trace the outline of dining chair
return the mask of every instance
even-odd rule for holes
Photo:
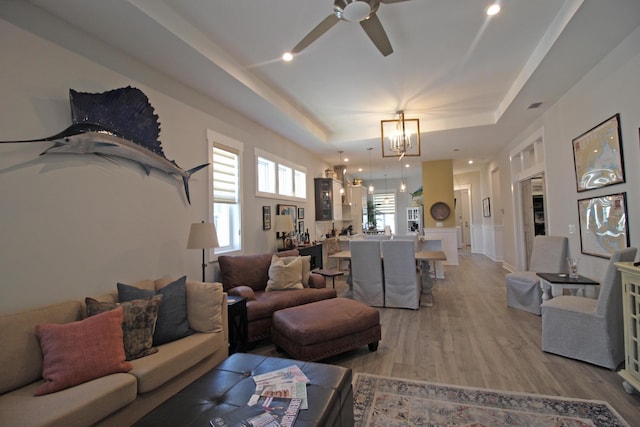
[[[420,305],[420,295],[421,291],[420,272],[416,267],[415,252],[415,247],[413,242],[409,240],[391,240],[380,242],[383,260],[384,290],[384,307],[418,309]]]
[[[360,301],[371,306],[380,307],[384,307],[384,294],[382,264],[380,248],[380,242],[376,240],[356,240],[350,241],[351,263],[351,275],[353,299]]]
[[[613,263],[620,262],[629,262],[634,260],[637,252],[637,248],[626,248],[613,253],[600,283],[600,291],[597,299],[569,295],[556,297],[544,302],[541,307],[542,315],[542,351],[552,353],[611,369],[616,369],[624,360],[624,334],[621,274]]]
[[[522,271],[509,273],[505,276],[507,292],[507,306],[527,311],[540,316],[540,306],[542,302],[542,291],[540,287],[540,279],[536,274],[537,272],[558,273],[563,272],[566,264],[565,260],[567,255],[568,241],[567,237],[538,235],[534,239],[532,251],[528,271]]]
[[[419,235],[414,233],[410,233],[408,234],[399,234],[401,235],[396,234],[392,236],[392,240],[405,240],[412,241],[414,244],[414,252],[419,250]]]
[[[373,240],[377,241],[388,240],[392,237],[390,235],[380,234],[368,234],[365,236],[365,240]]]

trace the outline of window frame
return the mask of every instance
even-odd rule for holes
[[[208,129],[207,134],[208,159],[210,163],[209,171],[208,184],[209,203],[208,208],[208,217],[210,222],[214,223],[214,213],[213,168],[214,163],[213,158],[213,147],[227,151],[232,152],[238,156],[237,176],[238,182],[237,214],[238,228],[239,235],[237,240],[238,244],[230,249],[224,248],[209,249],[207,259],[211,262],[216,262],[219,255],[237,255],[242,254],[244,249],[243,220],[243,160],[244,144],[241,142],[219,133]],[[216,230],[219,235],[221,230]]]
[[[255,196],[259,197],[300,202],[306,202],[308,198],[307,191],[308,178],[307,168],[258,148],[254,148],[254,161],[256,171],[255,178]],[[259,167],[261,159],[275,164],[274,170],[275,190],[273,193],[265,191],[260,191],[260,183],[261,173],[259,173]],[[280,189],[281,185],[280,178],[280,174],[281,166],[291,170],[291,178],[292,194],[280,194]],[[301,174],[304,177],[302,185],[299,181]],[[304,193],[304,197],[298,196],[301,194],[300,189]]]

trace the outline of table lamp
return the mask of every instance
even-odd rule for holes
[[[187,249],[202,249],[202,281],[205,282],[205,270],[206,266],[205,259],[205,249],[214,248],[219,247],[215,226],[213,223],[205,223],[204,221],[201,223],[192,223],[187,245]]]
[[[294,230],[293,222],[291,216],[287,215],[275,215],[274,230],[278,233],[282,233],[283,244],[282,248],[286,250],[285,240],[287,235]]]

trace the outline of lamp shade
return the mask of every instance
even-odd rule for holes
[[[213,223],[192,223],[187,245],[187,249],[202,249],[215,248],[219,247],[215,226]]]
[[[289,233],[293,231],[294,227],[293,222],[291,216],[287,215],[275,215],[274,230],[276,232]]]

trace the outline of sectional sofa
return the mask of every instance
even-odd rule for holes
[[[228,336],[226,295],[219,284],[186,281],[186,313],[190,334],[182,338],[156,346],[157,352],[129,361],[131,370],[105,375],[62,390],[37,396],[33,396],[47,382],[43,380],[43,351],[41,347],[42,336],[36,333],[37,325],[47,324],[47,328],[59,328],[51,324],[75,327],[78,321],[87,320],[85,300],[66,301],[10,314],[0,315],[0,339],[3,348],[0,352],[0,426],[77,426],[100,425],[122,426],[130,425],[184,387],[223,361],[228,355]],[[174,281],[170,279],[140,281],[133,286],[151,291],[158,291]],[[119,298],[116,292],[94,297],[98,302],[113,303]],[[89,352],[84,342],[76,342],[77,350]],[[115,316],[124,310],[119,307],[103,316]]]

